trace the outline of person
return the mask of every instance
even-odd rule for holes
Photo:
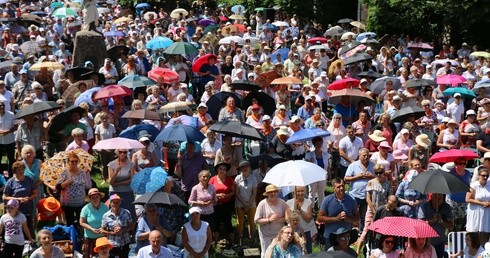
[[[96,240],[95,248],[94,246],[93,251],[95,253],[97,253],[98,254],[92,257],[94,258],[117,258],[117,256],[113,254],[110,253],[113,247],[110,243],[107,237],[101,237]]]
[[[289,208],[285,201],[279,198],[278,197],[279,188],[273,184],[267,186],[265,191],[263,194],[267,198],[259,202],[254,218],[255,224],[259,224],[259,236],[261,248],[261,256],[264,257],[268,246],[270,245],[273,239],[279,232],[286,222],[286,218]]]
[[[208,164],[211,169],[214,165],[214,161],[216,156],[217,151],[222,147],[221,141],[220,141],[216,138],[216,134],[214,131],[208,130],[205,132],[206,137],[201,143],[201,148],[203,155],[203,157],[205,157]]]
[[[184,196],[185,200],[188,200],[191,194],[191,189],[195,186],[200,182],[199,177],[199,173],[203,170],[207,169],[208,166],[206,160],[201,153],[195,153],[195,143],[192,141],[187,141],[185,150],[186,150],[185,154],[181,156],[181,157],[177,163],[175,171],[175,175],[181,178],[181,183],[182,191],[184,191]]]
[[[116,137],[116,129],[114,125],[110,122],[109,118],[109,114],[105,112],[101,112],[96,115],[95,120],[96,122],[99,118],[101,122],[96,126],[94,132],[96,141],[94,142],[96,143],[102,140],[110,139]],[[112,150],[102,150],[98,153],[100,153],[100,162],[103,167],[102,172],[103,177],[104,181],[108,179],[108,169],[107,165],[115,154]],[[105,102],[100,105],[104,105],[106,108],[109,104]]]
[[[80,213],[80,217],[79,222],[80,226],[84,229],[84,233],[83,252],[84,257],[92,257],[95,255],[94,248],[96,244],[97,239],[104,236],[101,229],[103,215],[110,210],[101,200],[105,195],[104,193],[99,191],[98,188],[91,188],[88,192],[87,197],[88,203],[83,207]]]
[[[277,235],[268,247],[266,253],[265,257],[268,258],[283,257],[298,258],[302,256],[301,246],[300,241],[301,241],[299,235],[295,232],[293,230],[290,226],[283,226]]]
[[[465,235],[465,245],[464,249],[459,251],[459,252],[454,254],[450,254],[450,258],[455,258],[459,256],[468,257],[478,257],[485,252],[485,247],[484,249],[481,245],[480,240],[478,233],[474,232],[467,232]],[[481,257],[485,257],[487,256],[483,256]]]
[[[157,231],[161,233],[163,238],[160,241],[162,245],[167,243],[166,239],[171,239],[174,235],[170,229],[167,221],[160,215],[156,205],[152,203],[147,203],[144,207],[145,214],[139,218],[135,235],[136,241],[136,252],[145,246],[152,244],[150,238],[152,231]]]
[[[38,231],[37,236],[37,240],[38,244],[40,247],[35,250],[30,256],[30,258],[65,258],[65,253],[58,247],[54,245],[53,244],[53,238],[52,234],[49,230],[45,229],[43,229]]]
[[[217,150],[214,163],[215,167],[221,163],[226,163],[231,166],[227,171],[226,175],[229,176],[234,177],[238,174],[237,169],[239,164],[242,160],[241,149],[233,145],[233,137],[230,135],[222,135],[222,147]]]
[[[409,244],[405,251],[404,256],[408,258],[409,257],[421,257],[434,258],[438,257],[436,251],[432,245],[431,246],[430,242],[428,238],[409,238],[408,243],[409,241]]]
[[[304,231],[305,241],[306,253],[312,253],[312,237],[316,231],[316,227],[314,223],[313,216],[313,203],[309,198],[305,198],[306,192],[306,188],[303,186],[295,186],[294,190],[293,199],[291,199],[286,202],[289,207],[290,211],[295,211],[299,216],[299,227]]]
[[[6,205],[7,212],[0,217],[0,233],[5,229],[4,243],[3,252],[4,257],[22,258],[22,255],[24,247],[24,234],[26,235],[28,240],[32,243],[33,241],[30,231],[27,224],[27,220],[25,216],[19,210],[19,201],[16,199],[10,199]]]
[[[245,222],[245,216],[247,216],[248,226],[248,238],[253,239],[255,228],[254,217],[256,209],[256,201],[258,182],[255,176],[251,172],[251,164],[245,160],[239,163],[239,168],[240,174],[235,178],[236,192],[235,204],[237,220],[237,236],[241,239],[243,236],[243,229]]]
[[[192,257],[199,257],[208,258],[208,252],[211,246],[212,240],[212,232],[210,227],[208,223],[200,220],[201,212],[201,208],[197,207],[193,207],[189,209],[190,221],[184,224],[182,231],[182,240],[184,247],[186,253]]]
[[[406,173],[404,178],[401,183],[400,183],[396,192],[396,196],[400,204],[400,209],[405,217],[413,218],[417,218],[420,205],[426,200],[426,196],[416,190],[410,189],[408,187],[409,183],[420,173],[424,171],[421,168],[421,163],[419,159],[414,159],[410,161],[410,170]]]
[[[149,237],[148,237],[150,245],[148,245],[138,250],[137,258],[156,258],[154,257],[163,258],[171,258],[173,257],[172,253],[168,248],[161,246],[164,237],[162,233],[158,230],[154,230],[149,233]]]
[[[136,214],[135,209],[133,204],[134,198],[134,194],[130,186],[130,184],[135,173],[135,164],[128,159],[128,149],[116,149],[117,158],[108,164],[109,174],[109,195],[116,194],[126,201],[121,203],[121,207],[131,212],[131,217],[136,218]]]
[[[71,135],[73,139],[73,141],[66,147],[65,151],[71,151],[77,149],[81,149],[85,151],[86,152],[88,152],[90,147],[87,141],[83,140],[84,133],[83,129],[79,128],[75,128],[71,131]]]
[[[14,133],[17,129],[17,125],[14,124],[15,115],[8,106],[10,102],[7,100],[1,100],[2,94],[4,98],[7,97],[2,91],[5,91],[5,83],[0,80],[0,152],[2,156],[6,155],[8,160],[8,164],[1,164],[2,171],[7,171],[10,178],[12,175],[11,166],[15,161],[15,135]],[[13,105],[13,101],[11,104]]]
[[[122,198],[116,194],[112,194],[109,198],[110,209],[102,216],[101,233],[102,233],[108,236],[108,240],[113,247],[110,252],[114,255],[116,255],[120,258],[128,258],[129,250],[129,245],[131,242],[131,236],[130,232],[134,230],[134,223],[131,214],[128,210],[121,208]]]
[[[466,201],[468,204],[467,211],[466,232],[475,232],[479,233],[480,241],[482,243],[488,242],[490,234],[490,224],[483,222],[488,220],[490,215],[490,210],[487,208],[490,207],[490,185],[487,181],[489,176],[489,170],[485,168],[479,170],[478,174],[479,176],[478,181],[472,182],[470,185],[470,192],[466,193]]]
[[[215,211],[214,206],[217,201],[215,186],[209,183],[211,176],[210,172],[207,170],[202,170],[198,175],[199,183],[192,188],[188,202],[190,206],[200,207],[200,219],[208,223],[212,231],[215,232],[216,224],[214,213]]]
[[[437,145],[440,149],[438,150],[441,151],[453,149],[459,149],[461,145],[462,141],[461,140],[461,135],[458,129],[459,124],[453,119],[450,119],[448,123],[448,128],[441,131],[438,137],[437,141]]]
[[[324,248],[326,252],[332,245],[329,241],[329,237],[331,233],[342,227],[348,229],[352,228],[354,226],[358,225],[360,216],[359,215],[359,210],[355,199],[349,195],[345,195],[345,184],[343,179],[339,178],[335,178],[331,181],[335,192],[326,197],[322,203],[319,210],[317,219],[318,223],[324,223],[325,225],[323,237],[324,239]]]
[[[431,144],[432,144],[427,134],[420,134],[415,138],[415,142],[416,144],[412,146],[409,150],[408,155],[408,160],[410,161],[413,159],[418,159],[421,163],[420,162],[421,166],[422,169],[426,169],[428,164],[430,148]]]
[[[341,158],[339,169],[339,177],[344,178],[347,170],[348,166],[357,160],[359,151],[364,145],[362,139],[356,136],[355,137],[355,132],[352,126],[348,125],[346,128],[346,136],[340,140],[339,145],[339,151]]]
[[[387,235],[381,235],[380,240],[377,248],[372,250],[370,254],[369,258],[396,258],[400,257],[399,251],[394,248],[397,246],[395,239],[395,237]]]
[[[149,149],[150,145],[151,147],[151,142],[149,138],[145,136],[144,136],[140,138],[139,137],[139,142],[143,144],[144,146],[143,148],[133,153],[131,160],[133,164],[134,164],[137,171],[140,171],[145,168],[153,167],[157,165],[155,152],[150,152]]]
[[[61,210],[61,205],[58,200],[54,197],[50,196],[50,197],[40,199],[37,203],[36,208],[37,206],[37,229],[39,230],[45,227],[45,226],[52,227],[56,225],[58,219],[58,223],[65,224],[64,214],[62,208]]]
[[[447,203],[451,206],[453,214],[454,221],[454,225],[455,229],[459,231],[463,230],[466,223],[466,214],[467,204],[465,200],[466,194],[465,192],[460,192],[458,193],[449,194],[446,199]],[[450,169],[449,172],[450,173],[457,177],[464,182],[469,185],[472,177],[472,173],[466,169],[466,164],[467,164],[466,160],[462,157],[458,157],[453,164],[455,164],[454,168]],[[475,174],[479,174],[477,170]],[[475,176],[478,178],[478,175]]]
[[[226,100],[226,106],[222,108],[221,109],[219,113],[219,117],[218,121],[231,120],[235,119],[236,120],[244,122],[243,121],[243,114],[241,110],[241,109],[236,106],[235,99],[231,96],[229,96]]]
[[[430,201],[423,203],[420,208],[418,212],[418,218],[425,221],[438,233],[438,237],[431,238],[431,243],[436,251],[438,257],[444,257],[445,252],[444,250],[445,246],[446,234],[446,230],[451,231],[454,225],[453,219],[453,215],[451,207],[445,201],[445,194],[433,193],[432,192]]]
[[[342,251],[354,257],[358,257],[357,253],[349,246],[353,243],[356,242],[357,238],[357,233],[358,233],[356,229],[349,229],[342,227],[340,227],[335,231],[330,234],[329,239],[331,246],[328,250],[329,251]]]
[[[312,142],[314,149],[305,155],[305,160],[316,164],[322,168],[327,172],[325,180],[320,181],[313,183],[309,185],[310,187],[309,198],[314,201],[316,196],[318,198],[318,202],[319,206],[322,203],[325,196],[325,192],[326,182],[329,177],[329,167],[328,169],[329,161],[330,156],[326,150],[323,150],[323,139],[320,137],[313,137]]]

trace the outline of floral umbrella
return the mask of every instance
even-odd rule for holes
[[[72,152],[76,154],[79,158],[80,162],[78,164],[78,168],[88,173],[91,171],[94,157],[88,153],[80,149],[77,149],[73,151],[66,151],[60,152],[55,155],[51,158],[42,163],[40,170],[40,180],[44,181],[44,184],[54,190],[56,186],[59,176],[66,167],[67,161],[68,160],[67,155]]]

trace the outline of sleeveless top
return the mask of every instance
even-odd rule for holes
[[[191,225],[191,222],[187,222],[184,226],[186,230],[188,237],[188,242],[194,251],[198,253],[203,251],[207,241],[207,229],[209,225],[206,221],[201,221],[201,226],[199,230],[194,230]]]

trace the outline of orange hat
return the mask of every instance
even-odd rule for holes
[[[45,209],[50,212],[54,212],[60,209],[61,208],[60,204],[57,199],[53,197],[49,197],[44,199],[42,204]]]
[[[104,246],[108,245],[110,250],[111,249],[112,249],[113,246],[112,246],[107,238],[108,237],[101,237],[96,240],[96,244],[93,250],[96,254],[98,252],[98,248]]]

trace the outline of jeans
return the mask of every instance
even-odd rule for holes
[[[364,228],[364,222],[367,210],[367,206],[368,207],[366,199],[355,198],[358,205],[360,217],[359,228],[359,232],[362,232]]]

